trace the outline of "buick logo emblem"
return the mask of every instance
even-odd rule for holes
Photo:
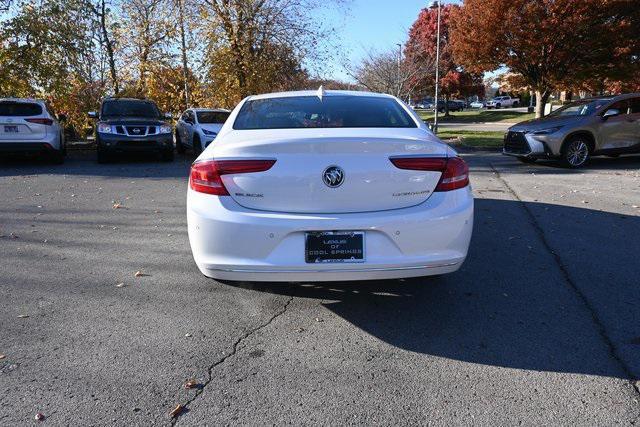
[[[345,173],[340,167],[336,166],[330,166],[324,170],[322,178],[325,185],[331,188],[336,188],[342,185],[344,181],[345,177]]]

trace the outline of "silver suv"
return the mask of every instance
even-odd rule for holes
[[[583,99],[564,106],[543,118],[523,122],[510,127],[505,135],[503,154],[517,157],[524,162],[532,162],[540,158],[558,158],[568,167],[577,168],[586,164],[592,155],[604,155],[616,157],[621,154],[640,153],[640,94],[627,94],[618,96]]]
[[[66,147],[63,127],[60,122],[67,119],[64,115],[56,116],[48,104],[41,100],[16,98],[2,98],[0,102],[0,153],[26,153],[43,154],[55,163],[62,163],[66,154]]]

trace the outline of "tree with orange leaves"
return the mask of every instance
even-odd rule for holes
[[[456,60],[472,71],[480,72],[495,70],[504,66],[521,75],[529,87],[536,92],[536,116],[541,117],[546,103],[553,90],[576,86],[583,82],[596,79],[624,80],[638,72],[640,39],[639,22],[640,11],[636,0],[579,0],[465,0],[463,6],[452,11],[451,37],[452,52]]]
[[[440,39],[440,57],[438,66],[440,70],[440,89],[445,101],[454,97],[464,97],[483,94],[484,88],[481,74],[473,74],[468,72],[455,61],[451,51],[450,36],[450,19],[452,11],[459,7],[454,5],[444,5],[441,10]],[[421,11],[409,31],[409,38],[405,50],[406,59],[415,63],[426,63],[435,64],[437,37],[437,10],[426,8]],[[435,85],[435,74],[419,74],[414,79],[419,80],[413,84],[420,90],[422,96],[432,92]],[[448,110],[445,106],[446,114]]]

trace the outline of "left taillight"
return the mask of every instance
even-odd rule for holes
[[[221,177],[227,174],[237,174],[261,172],[267,171],[275,164],[276,160],[207,160],[194,163],[191,168],[189,184],[191,189],[197,192],[221,196],[230,195],[225,187]]]
[[[453,190],[466,187],[469,183],[469,171],[468,166],[464,160],[459,157],[397,157],[389,159],[396,167],[400,169],[441,172],[442,174],[439,182],[434,191],[440,192]]]
[[[39,124],[50,126],[53,125],[53,120],[48,118],[33,118],[29,119],[26,119],[24,120],[30,123]]]

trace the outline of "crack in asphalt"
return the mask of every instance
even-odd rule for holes
[[[532,211],[520,197],[496,168],[493,163],[489,163],[491,168],[501,182],[523,207],[530,219],[531,224],[546,250],[552,255],[565,281],[582,302],[590,314],[599,334],[607,346],[609,351],[610,357],[618,363],[625,374],[627,375],[629,383],[634,390],[636,394],[640,395],[640,379],[635,377],[631,368],[627,365],[619,354],[617,349],[614,343],[607,333],[605,326],[598,315],[596,310],[587,297],[573,280],[560,255],[555,252],[547,240],[543,230]]]
[[[182,405],[183,409],[183,413],[171,420],[171,426],[175,426],[187,411],[189,405],[195,401],[199,396],[203,394],[205,389],[213,380],[213,370],[218,366],[237,354],[239,345],[253,334],[270,325],[279,317],[286,313],[288,307],[295,297],[291,295],[278,311],[274,314],[264,323],[247,331],[242,335],[233,343],[231,351],[208,367],[207,370],[208,377],[207,379],[189,400]]]

